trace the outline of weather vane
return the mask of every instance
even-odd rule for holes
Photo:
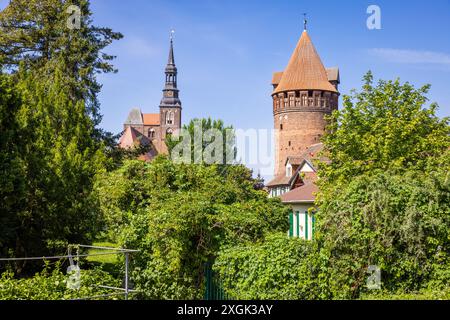
[[[170,40],[172,41],[174,37],[175,31],[174,29],[171,29],[170,34]]]
[[[302,14],[304,15],[304,30],[307,30],[307,21],[308,23],[306,16],[307,18],[307,13]]]

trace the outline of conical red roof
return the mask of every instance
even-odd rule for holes
[[[308,34],[305,29],[292,56],[287,67],[283,73],[279,84],[275,90],[274,94],[287,91],[304,90],[319,90],[337,92],[336,88],[329,82],[326,70]]]

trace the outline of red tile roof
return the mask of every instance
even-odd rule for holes
[[[280,197],[282,202],[285,203],[295,203],[314,202],[315,200],[315,195],[318,191],[318,188],[314,182],[309,182],[304,185],[289,192],[284,194]]]
[[[278,85],[280,82],[283,75],[283,72],[276,72],[273,74],[272,85]]]
[[[266,186],[269,187],[282,186],[286,186],[290,185],[290,181],[292,178],[293,177],[288,177],[285,175],[279,175],[269,182]]]
[[[288,161],[291,165],[297,165],[297,166],[301,164],[302,164],[302,163],[304,159],[303,157],[299,156],[289,156],[287,159],[285,164],[287,165]]]
[[[160,114],[143,114],[143,121],[144,125],[150,125],[148,126],[155,125],[160,125]]]
[[[280,81],[274,92],[274,94],[287,91],[304,90],[320,90],[333,92],[337,92],[336,88],[329,82],[326,70],[307,32],[304,31],[291,58],[287,67],[283,73]],[[273,81],[277,80],[275,75]]]
[[[127,149],[131,149],[138,146],[143,145],[147,145],[152,144],[150,140],[133,127],[129,126],[125,130],[122,136],[119,141],[120,148]],[[157,154],[157,152],[153,145],[152,146],[149,152],[139,156],[137,160],[147,161],[151,161]]]
[[[129,149],[135,147],[138,142],[138,138],[143,135],[138,131],[132,127],[128,126],[125,130],[119,141],[119,146],[124,149]]]

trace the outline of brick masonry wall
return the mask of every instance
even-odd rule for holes
[[[323,136],[327,123],[323,117],[327,114],[326,112],[300,111],[291,112],[276,114],[274,117],[274,127],[276,131],[275,140],[276,155],[275,164],[275,176],[282,174],[285,174],[285,163],[288,156],[299,156],[310,146],[320,142],[320,138]],[[281,130],[281,124],[283,127]]]

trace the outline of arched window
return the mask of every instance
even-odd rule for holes
[[[173,133],[173,131],[170,127],[168,130],[167,128],[166,135],[172,135]]]
[[[172,111],[167,111],[166,114],[166,124],[170,125],[174,124],[174,112]]]
[[[148,131],[148,137],[151,139],[155,138],[155,130],[152,128],[151,127]]]

